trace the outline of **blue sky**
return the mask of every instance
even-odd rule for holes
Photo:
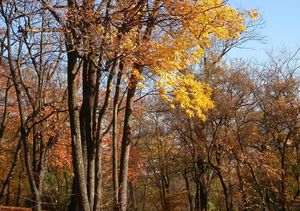
[[[265,50],[271,50],[271,49],[275,52],[285,47],[292,51],[297,49],[300,45],[300,0],[233,0],[229,0],[229,4],[234,7],[245,9],[257,9],[262,16],[265,23],[264,27],[261,31],[261,35],[266,36],[265,43],[252,42],[247,44],[246,46],[252,49],[236,49],[229,53],[229,58],[238,58],[255,59],[260,60],[266,58]]]

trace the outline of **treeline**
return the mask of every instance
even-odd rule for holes
[[[2,205],[31,207],[35,210],[78,210],[87,211],[112,210],[299,210],[300,178],[299,105],[298,50],[293,54],[286,52],[276,57],[271,55],[265,65],[254,65],[243,61],[229,62],[222,58],[229,50],[250,40],[260,40],[256,30],[261,25],[256,10],[240,11],[229,6],[226,1],[211,0],[205,1],[137,0],[116,1],[70,0],[66,1],[46,0],[8,0],[0,2],[0,156],[0,201]]]
[[[206,121],[186,117],[184,113],[174,110],[169,111],[159,99],[149,99],[145,105],[147,109],[147,113],[141,120],[142,129],[138,136],[137,148],[145,160],[145,175],[139,176],[138,185],[143,184],[141,190],[147,193],[146,197],[139,192],[143,197],[136,201],[146,203],[146,210],[153,208],[153,200],[161,202],[156,204],[155,209],[174,210],[298,210],[300,206],[299,166],[300,162],[299,123],[299,73],[298,69],[299,55],[291,55],[286,52],[278,57],[272,57],[263,67],[250,65],[243,62],[238,62],[231,65],[221,65],[209,70],[209,75],[204,76],[214,90],[211,96],[216,107],[208,112]],[[136,207],[142,207],[139,202]]]

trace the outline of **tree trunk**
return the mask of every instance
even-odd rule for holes
[[[281,207],[280,211],[285,211],[286,209],[286,196],[285,177],[285,152],[283,149],[283,152],[281,154],[281,170],[280,187],[280,199],[279,199]]]
[[[79,203],[82,211],[90,211],[90,206],[88,198],[88,194],[86,184],[86,175],[84,165],[82,146],[81,138],[80,123],[78,101],[77,97],[78,93],[76,80],[77,72],[76,63],[77,65],[77,54],[74,49],[67,45],[68,57],[68,65],[67,69],[68,77],[68,104],[69,112],[72,144],[72,153],[74,173],[75,174],[77,186]]]
[[[102,148],[99,142],[99,146],[96,149],[96,157],[95,164],[96,162],[95,168],[96,172],[95,191],[95,198],[93,210],[96,211],[97,211],[101,210],[102,200],[102,174],[101,169],[102,171]]]
[[[8,102],[8,96],[9,92],[8,94],[10,87],[10,79],[7,80],[7,85],[6,85],[4,101],[4,106],[2,114],[2,119],[0,125],[0,144],[1,144],[3,137],[6,126],[7,121],[7,117],[8,111],[7,112]],[[1,196],[0,198],[1,200]]]
[[[113,181],[114,199],[113,210],[118,210],[118,195],[119,191],[118,176],[118,106],[120,87],[122,72],[121,74],[122,67],[121,67],[118,73],[115,91],[115,93],[113,105],[113,121],[112,125],[113,129],[112,136],[113,134],[113,139],[112,150],[113,148],[112,157],[113,170],[112,175]]]
[[[193,202],[191,193],[190,186],[189,182],[187,169],[185,167],[183,174],[183,175],[185,182],[187,193],[188,194],[189,208],[190,211],[193,211]]]
[[[101,210],[102,200],[102,149],[101,142],[102,136],[101,132],[102,128],[102,121],[106,112],[109,102],[109,100],[111,92],[111,87],[114,75],[115,69],[117,64],[117,60],[114,60],[114,61],[111,67],[109,76],[107,82],[106,93],[104,101],[98,116],[98,123],[97,128],[95,132],[96,133],[95,138],[95,147],[96,151],[95,166],[95,174],[97,179],[95,179],[95,194],[94,207],[94,211],[96,211]]]
[[[97,79],[96,75],[96,68],[92,61],[92,56],[85,58],[82,72],[83,74],[83,101],[82,106],[80,112],[80,126],[82,146],[83,152],[83,156],[85,171],[87,183],[87,189],[90,206],[91,210],[93,210],[94,203],[95,183],[95,155],[93,135],[92,126],[93,128],[93,110],[96,92],[96,83]]]
[[[297,140],[296,147],[297,163],[298,169],[300,166],[300,140]],[[300,172],[298,172],[296,173],[297,189],[296,196],[300,196]]]
[[[219,171],[217,174],[220,180],[223,190],[223,192],[225,200],[226,207],[226,211],[231,211],[233,210],[231,201],[230,200],[227,186],[225,182],[223,177]]]
[[[120,166],[119,183],[120,190],[119,197],[119,210],[124,211],[126,211],[128,204],[128,197],[127,190],[129,159],[130,150],[132,139],[132,117],[134,98],[135,93],[137,84],[137,79],[136,75],[132,73],[128,87],[126,103],[124,122],[123,130],[123,134],[121,148]]]
[[[204,175],[205,171],[204,167],[203,162],[200,158],[195,165],[195,178],[196,187],[195,206],[195,210],[204,211],[208,210],[207,209],[208,203],[206,187],[204,180]]]
[[[37,211],[41,211],[42,210],[42,206],[40,194],[38,189],[34,180],[34,175],[32,169],[32,165],[30,157],[30,153],[28,145],[28,137],[26,121],[25,113],[23,103],[20,86],[20,78],[21,76],[17,74],[16,68],[14,67],[12,54],[11,43],[11,31],[10,33],[11,24],[10,26],[11,20],[9,20],[3,10],[1,12],[4,18],[7,28],[6,34],[7,36],[7,49],[8,61],[12,78],[12,79],[16,94],[20,119],[20,140],[21,140],[24,147],[24,151],[25,165],[27,173],[30,186],[34,199],[34,203],[35,205],[33,209]],[[21,51],[22,47],[22,39],[19,44],[19,52]],[[18,57],[17,66],[19,68],[18,62],[19,63],[19,59]]]
[[[18,188],[16,196],[16,206],[19,207],[20,205],[21,191],[21,174],[22,174],[20,171],[18,178]]]

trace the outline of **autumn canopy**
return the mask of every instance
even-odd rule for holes
[[[225,60],[224,56],[229,50],[250,40],[259,40],[254,31],[260,20],[257,10],[242,10],[231,7],[228,1],[219,0],[4,0],[0,2],[0,151],[0,204],[29,207],[37,211],[48,210],[90,211],[109,210],[227,210],[283,210],[297,207],[300,193],[300,175],[296,170],[300,165],[298,80],[290,64],[296,60],[298,52],[282,60],[273,59],[265,68],[259,69],[242,62],[232,63]]]

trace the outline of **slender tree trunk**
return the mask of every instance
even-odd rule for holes
[[[10,78],[9,80],[8,78],[5,92],[4,103],[4,108],[2,114],[2,119],[0,125],[0,144],[1,144],[3,137],[6,126],[7,120],[8,109],[7,111],[8,103],[8,97],[10,86]],[[1,195],[0,197],[1,199]]]
[[[99,142],[99,144],[100,146],[97,146],[96,151],[96,157],[95,164],[96,162],[95,169],[96,173],[95,190],[95,199],[94,204],[95,202],[93,209],[95,211],[99,211],[103,209],[101,209],[102,201],[102,171],[101,173],[102,167],[102,148],[101,146]]]
[[[222,175],[220,175],[222,174],[218,172],[217,174],[220,180],[223,190],[223,192],[225,200],[226,207],[226,211],[231,211],[233,210],[231,200],[230,202],[230,197],[229,195],[227,186]]]
[[[8,185],[7,192],[6,200],[5,205],[8,206],[9,205],[10,197],[10,185]]]
[[[104,102],[99,113],[98,119],[98,123],[96,131],[95,144],[96,153],[95,164],[95,173],[96,177],[95,182],[95,194],[94,207],[94,211],[96,211],[101,210],[102,200],[102,148],[101,144],[102,140],[101,134],[102,126],[102,121],[106,112],[109,102],[109,100],[111,92],[111,88],[115,70],[117,64],[117,60],[114,60],[113,64],[111,67],[109,76],[107,82],[106,93],[105,97]]]
[[[200,186],[196,180],[195,185],[196,183],[196,187],[195,202],[195,211],[200,211]]]
[[[296,147],[297,163],[298,168],[300,168],[300,140],[297,140]],[[300,172],[298,172],[296,173],[297,189],[296,196],[300,196]]]
[[[120,189],[119,198],[119,210],[124,211],[126,211],[128,204],[128,193],[127,195],[128,176],[129,158],[130,150],[132,139],[132,117],[134,98],[137,82],[137,76],[132,73],[128,87],[126,103],[125,114],[124,120],[123,133],[121,149],[120,165],[119,184]]]
[[[195,206],[195,210],[203,211],[207,210],[208,203],[206,187],[204,179],[204,175],[205,171],[203,164],[203,160],[199,159],[198,160],[195,164],[195,179],[196,187]]]
[[[124,144],[121,148],[120,170],[119,179],[119,185],[120,189],[119,198],[119,210],[122,211],[126,211],[127,209],[128,203],[127,199],[128,201],[128,185],[127,183],[128,179],[128,175],[129,157],[130,150],[131,144],[127,142],[125,146]]]
[[[129,209],[133,211],[137,210],[136,209],[136,202],[135,197],[134,186],[131,181],[130,183],[129,181],[129,196],[130,194],[129,199]]]
[[[115,92],[113,107],[113,126],[113,142],[112,147],[113,151],[112,156],[112,161],[113,169],[112,176],[113,180],[114,200],[113,210],[118,210],[118,195],[119,191],[118,176],[118,102],[119,98],[120,86],[122,74],[121,72],[122,68],[121,67],[118,73],[116,85]]]
[[[88,159],[87,144],[88,128],[87,130],[88,125],[89,113],[89,107],[88,105],[89,97],[88,82],[89,84],[88,77],[88,71],[89,65],[88,58],[84,58],[82,70],[82,104],[81,106],[79,119],[80,121],[80,129],[82,152],[83,161],[85,173],[86,181],[87,179]]]
[[[93,128],[93,114],[96,91],[97,74],[96,68],[92,61],[94,59],[90,56],[85,59],[82,72],[83,72],[83,101],[82,106],[80,112],[80,126],[83,155],[87,185],[88,196],[91,210],[93,210],[94,203],[95,183],[95,155],[93,135],[92,126]]]
[[[231,201],[227,185],[226,184],[223,176],[219,168],[213,164],[212,164],[210,160],[209,161],[210,167],[211,167],[214,172],[215,172],[219,179],[221,183],[223,190],[223,194],[225,199],[226,211],[231,211],[233,210],[232,199]]]
[[[20,85],[19,84],[20,78],[21,76],[17,74],[17,72],[14,66],[13,61],[11,45],[11,34],[10,29],[11,25],[11,20],[8,19],[5,13],[1,9],[1,12],[5,20],[5,21],[7,28],[6,34],[7,36],[7,48],[8,60],[13,83],[15,90],[17,98],[19,115],[20,117],[20,138],[24,147],[24,151],[25,165],[31,190],[33,194],[34,200],[34,205],[35,205],[33,209],[37,211],[41,211],[42,209],[42,204],[40,195],[39,190],[38,190],[34,180],[34,175],[32,169],[32,165],[30,157],[30,153],[28,145],[28,136],[25,116],[24,109],[22,101]],[[20,41],[19,48],[19,52],[21,51],[22,47],[22,41]],[[18,58],[17,65],[19,68],[18,63],[20,58]]]
[[[18,188],[16,196],[16,206],[19,207],[20,205],[21,191],[21,174],[22,174],[20,171],[18,178]]]
[[[280,188],[280,201],[281,207],[280,211],[285,211],[286,209],[286,196],[285,179],[285,152],[283,149],[283,152],[281,154],[281,171]]]
[[[193,202],[190,188],[190,184],[189,182],[187,169],[185,167],[183,174],[183,175],[185,182],[187,193],[188,194],[189,208],[190,211],[193,211]]]
[[[206,211],[207,209],[207,205],[208,203],[206,193],[204,186],[201,181],[196,181],[196,188],[195,205],[195,210],[200,211]]]
[[[69,205],[68,206],[68,211],[76,211],[80,210],[79,207],[80,202],[78,202],[78,197],[77,197],[79,194],[78,187],[78,183],[75,176],[74,178],[73,176],[72,183],[72,190],[71,201]]]
[[[168,176],[163,174],[161,179],[162,183],[163,194],[164,210],[169,211],[171,210],[169,198],[169,181]],[[166,170],[165,172],[167,172]]]

